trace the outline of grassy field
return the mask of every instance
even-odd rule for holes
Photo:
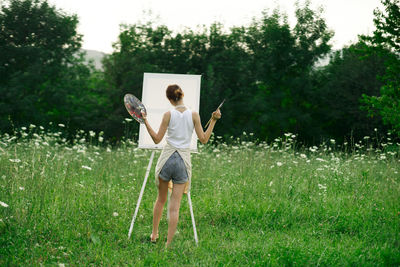
[[[171,249],[165,250],[167,223],[165,213],[160,226],[160,241],[156,244],[150,244],[152,209],[157,192],[154,182],[154,162],[131,239],[126,238],[151,152],[139,149],[133,142],[126,141],[116,148],[110,148],[98,141],[99,137],[93,133],[79,132],[73,144],[67,144],[60,133],[47,133],[43,128],[33,126],[18,133],[18,138],[4,134],[0,139],[0,266],[17,265],[83,266],[87,265],[184,266],[290,266],[294,265],[331,266],[400,266],[400,175],[399,144],[392,144],[390,138],[381,140],[379,148],[370,148],[367,143],[373,139],[366,137],[364,142],[339,147],[333,140],[318,147],[296,147],[296,137],[288,134],[270,143],[253,143],[247,134],[228,145],[215,139],[213,146],[201,146],[198,154],[192,154],[193,173],[191,194],[199,238],[199,246],[195,245],[187,199],[183,199],[177,236]]]

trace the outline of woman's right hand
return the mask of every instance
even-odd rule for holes
[[[213,120],[217,120],[221,118],[222,114],[221,115],[220,109],[218,109],[212,113],[212,118]]]

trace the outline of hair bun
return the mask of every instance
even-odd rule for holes
[[[174,84],[173,85],[169,85],[167,88],[166,93],[167,98],[176,102],[180,100],[183,96],[183,92],[181,88],[178,85]]]
[[[177,88],[174,92],[175,97],[175,101],[177,101],[182,98],[183,94],[182,90],[179,88]]]

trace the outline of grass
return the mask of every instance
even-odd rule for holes
[[[215,140],[213,146],[200,146],[200,153],[192,155],[193,172],[191,193],[200,245],[195,245],[190,215],[186,197],[182,202],[178,231],[171,249],[164,250],[167,230],[166,211],[160,226],[160,241],[154,245],[149,242],[152,218],[152,209],[157,193],[154,183],[154,163],[130,241],[126,238],[151,152],[139,149],[135,143],[126,141],[116,148],[97,145],[98,135],[79,132],[73,144],[67,144],[60,133],[51,133],[33,126],[18,133],[18,139],[8,135],[0,136],[0,265],[36,265],[83,266],[87,265],[184,266],[249,266],[290,266],[294,265],[347,266],[400,266],[400,174],[399,145],[384,139],[377,149],[370,147],[367,142],[357,143],[346,150],[333,142],[312,148],[296,147],[295,136],[288,134],[270,144],[250,142],[246,135],[229,145]]]

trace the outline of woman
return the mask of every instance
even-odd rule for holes
[[[166,246],[169,246],[175,234],[178,221],[181,198],[184,192],[189,189],[191,177],[190,146],[192,134],[194,128],[200,142],[204,144],[208,142],[214,127],[217,120],[221,118],[221,113],[219,109],[212,113],[211,122],[205,133],[201,124],[200,117],[198,113],[187,108],[184,104],[183,100],[184,94],[181,88],[176,84],[167,86],[166,93],[167,98],[174,107],[171,111],[164,113],[160,127],[157,134],[152,128],[147,120],[146,115],[143,113],[144,122],[148,132],[155,143],[158,144],[167,132],[166,139],[167,143],[163,149],[156,166],[156,183],[158,186],[158,196],[154,206],[153,215],[153,227],[151,237],[151,242],[155,242],[158,237],[158,229],[164,206],[167,200],[168,188],[169,182],[172,180],[173,185],[169,208],[169,216],[168,233]]]

